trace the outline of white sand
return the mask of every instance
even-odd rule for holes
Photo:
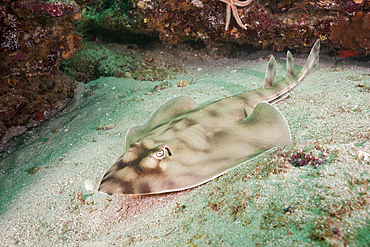
[[[145,123],[156,109],[168,100],[180,95],[190,95],[201,104],[260,87],[263,81],[267,62],[252,62],[237,60],[219,60],[202,67],[202,62],[197,60],[188,71],[189,72],[170,82],[174,86],[177,80],[193,80],[195,84],[180,88],[170,88],[151,95],[145,95],[160,83],[134,81],[133,79],[102,78],[87,85],[100,85],[96,90],[86,92],[92,96],[82,97],[87,87],[81,84],[75,97],[62,112],[49,121],[11,141],[0,161],[1,176],[0,195],[1,200],[0,237],[0,246],[226,246],[311,246],[315,245],[354,246],[366,246],[369,242],[369,213],[370,197],[369,193],[370,165],[365,155],[370,153],[370,92],[360,92],[359,84],[370,86],[370,71],[339,67],[333,69],[322,65],[296,88],[289,98],[276,105],[286,118],[291,129],[294,143],[282,150],[267,153],[212,181],[189,191],[149,197],[119,196],[108,197],[96,191],[103,175],[123,152],[125,133],[131,125]],[[295,151],[312,149],[316,145],[329,150],[330,161],[316,169],[310,166],[295,168],[278,155],[290,157]],[[278,60],[277,81],[283,78],[286,62]],[[96,130],[97,126],[114,124],[115,128],[108,130]],[[95,186],[94,191],[87,191],[84,180],[88,180],[88,189]],[[296,59],[301,66],[305,59]],[[291,212],[283,211],[290,206]]]

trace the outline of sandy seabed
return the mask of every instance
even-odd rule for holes
[[[176,96],[189,95],[202,104],[261,87],[268,62],[256,55],[254,59],[220,59],[216,61],[203,61],[194,56],[187,58],[187,72],[168,82],[175,86],[178,81],[194,81],[186,87],[172,87],[158,92],[150,93],[159,82],[145,82],[121,78],[101,78],[86,85],[79,84],[75,96],[68,104],[64,110],[50,120],[10,141],[0,156],[0,246],[348,246],[370,246],[370,196],[369,191],[370,169],[370,73],[368,68],[333,63],[329,60],[320,62],[319,68],[299,85],[287,99],[275,104],[285,117],[292,132],[292,144],[280,149],[270,151],[214,180],[190,190],[154,196],[106,196],[96,191],[103,175],[124,151],[125,132],[133,125],[145,123],[159,106]],[[324,163],[316,169],[311,166],[293,167],[288,160],[295,154],[303,152],[318,156],[324,154]],[[277,53],[277,81],[282,79],[285,73],[284,54]],[[296,56],[296,63],[302,66],[307,54]]]

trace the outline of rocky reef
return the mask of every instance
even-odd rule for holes
[[[73,96],[75,85],[74,81],[59,71],[59,65],[61,61],[70,58],[83,47],[81,40],[83,36],[77,35],[72,21],[77,21],[81,19],[80,9],[78,5],[71,1],[52,1],[22,0],[20,1],[1,1],[0,6],[0,90],[0,138],[10,126],[17,126],[21,124],[25,124],[28,119],[33,116],[34,120],[38,121],[42,120],[44,114],[62,105],[65,98]]]
[[[87,4],[83,11],[84,19],[81,24],[86,32],[94,33],[102,39],[107,40],[130,40],[134,37],[144,40],[158,38],[162,41],[177,44],[196,41],[207,43],[214,42],[246,44],[250,44],[263,49],[269,48],[277,51],[281,51],[287,48],[299,51],[307,51],[312,45],[316,39],[321,39],[324,46],[334,49],[349,49],[363,53],[369,53],[370,41],[369,22],[370,0],[320,0],[304,1],[286,0],[270,1],[264,0],[254,1],[242,7],[236,6],[236,11],[232,10],[229,17],[226,12],[228,4],[233,9],[232,1],[206,0],[133,0],[129,1],[125,0],[114,1],[110,0],[101,0]],[[246,29],[237,23],[237,15]],[[229,19],[231,21],[228,30],[224,30]]]
[[[330,40],[335,44],[345,48],[362,52],[369,53],[370,41],[370,13],[366,13],[359,11],[351,18],[346,20],[342,20],[338,22],[331,27]]]

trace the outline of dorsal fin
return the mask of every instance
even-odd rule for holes
[[[287,54],[287,63],[286,67],[287,71],[286,76],[287,79],[293,77],[295,74],[295,70],[294,59],[290,51],[288,51]]]
[[[274,57],[271,57],[269,61],[268,66],[266,72],[265,79],[263,87],[264,88],[272,86],[275,81],[276,67],[276,62]]]

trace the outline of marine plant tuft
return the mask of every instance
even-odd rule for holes
[[[307,152],[299,151],[293,154],[291,158],[288,160],[292,165],[296,167],[310,165],[314,168],[316,169],[321,165],[325,163],[328,159],[328,153],[326,149],[324,149],[316,147],[314,151]],[[316,154],[314,156],[313,152]]]

